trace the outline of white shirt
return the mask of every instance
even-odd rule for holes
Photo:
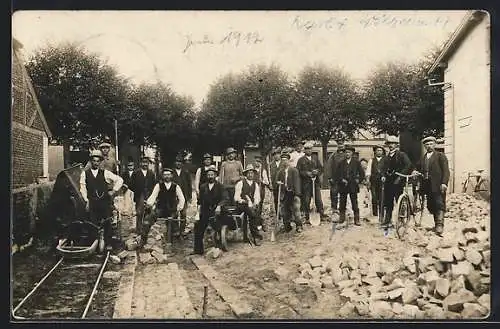
[[[110,171],[105,169],[104,172],[104,178],[107,184],[113,183],[113,191],[117,192],[122,186],[123,184],[123,180],[120,176],[116,175]],[[88,196],[86,182],[86,171],[82,171],[80,178],[80,192],[85,202],[88,202]],[[94,177],[96,177],[99,169],[91,169],[91,172]]]
[[[373,158],[369,159],[369,160],[367,164],[366,175],[366,176],[370,176],[371,174],[371,169],[373,161]],[[383,158],[381,157],[376,157],[377,161],[381,162],[379,161]]]
[[[199,185],[201,178],[201,172],[202,168],[198,168],[196,172],[195,177],[194,184],[196,193],[198,194],[199,192]],[[211,166],[204,166],[204,169],[206,170]]]
[[[208,187],[210,191],[211,191],[213,187],[215,184],[216,183],[208,183]]]
[[[147,175],[147,170],[141,169],[142,174],[143,172],[144,177],[148,176]]]
[[[267,172],[268,171],[264,168],[260,167],[258,168],[254,168],[260,172],[258,173],[262,172],[261,179],[262,184],[267,185],[269,185],[269,180]]]
[[[294,151],[290,153],[290,158],[289,162],[291,167],[296,167],[298,161],[301,157],[305,155],[305,153],[304,152],[300,152]]]
[[[350,164],[351,160],[352,159],[346,159],[347,163]]]
[[[426,153],[426,158],[428,159],[432,156],[433,152],[430,152]]]
[[[236,183],[235,187],[235,191],[234,198],[236,202],[240,202],[243,201],[242,197],[241,199],[241,195],[243,184],[243,180],[241,180]],[[256,184],[256,186],[254,194],[254,203],[252,204],[259,204],[260,202],[260,188],[258,183],[254,183]],[[249,185],[251,185],[253,181],[250,181],[246,178],[243,179],[246,180]],[[247,201],[247,200],[243,200],[245,201]]]
[[[178,176],[182,175],[181,174],[181,169],[175,169],[177,173]]]
[[[177,207],[178,212],[184,208],[185,200],[183,193],[179,185],[176,185],[176,194],[178,202]],[[160,189],[160,183],[157,183],[154,188],[150,196],[147,200],[146,202],[149,206],[153,206],[155,203],[157,199]],[[163,183],[166,187],[168,189],[172,186],[172,182],[167,183],[163,181]]]
[[[128,171],[129,177],[131,177],[134,171],[132,170],[133,171]]]

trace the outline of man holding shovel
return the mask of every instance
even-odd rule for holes
[[[292,229],[291,224],[292,219],[295,223],[297,233],[301,233],[303,228],[300,213],[300,205],[301,189],[300,178],[298,170],[289,164],[290,157],[289,153],[281,153],[281,162],[282,168],[277,175],[277,183],[279,191],[279,203],[282,205],[280,210],[284,211],[283,212],[284,231],[289,233]]]

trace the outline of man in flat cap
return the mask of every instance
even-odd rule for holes
[[[300,174],[301,182],[302,202],[301,207],[304,214],[306,223],[309,224],[310,205],[314,187],[315,191],[315,205],[317,210],[320,215],[322,222],[328,218],[324,213],[324,209],[321,194],[320,183],[319,179],[322,172],[323,168],[318,158],[312,156],[313,142],[307,142],[304,146],[304,150],[305,154],[298,161],[296,167]],[[313,179],[315,180],[313,185]]]
[[[354,214],[354,224],[358,226],[361,225],[360,220],[360,213],[358,203],[358,194],[360,190],[359,185],[365,178],[365,173],[361,165],[359,160],[353,157],[356,149],[352,146],[346,146],[345,149],[346,158],[339,163],[337,170],[337,175],[340,197],[340,201],[339,210],[340,214],[339,219],[339,223],[344,223],[346,216],[346,212],[347,196],[349,196]]]
[[[235,159],[237,153],[235,149],[230,146],[226,151],[227,158],[226,161],[223,161],[220,168],[220,175],[219,180],[222,184],[224,189],[225,198],[228,200],[234,200],[234,191],[236,183],[243,178],[243,167],[240,161]]]
[[[208,180],[207,174],[210,167],[211,169],[212,163],[212,155],[207,153],[206,152],[203,156],[203,165],[199,168],[196,170],[194,186],[195,187],[195,191],[197,196],[199,195],[199,189],[201,185],[209,181]]]
[[[427,207],[429,212],[433,214],[435,226],[434,229],[437,235],[442,235],[444,227],[444,214],[446,210],[446,193],[450,175],[448,160],[445,154],[435,150],[436,138],[432,136],[428,136],[422,140],[426,152],[421,158],[413,174],[420,172],[423,176],[423,192],[427,197]]]
[[[244,178],[237,182],[235,186],[234,200],[241,211],[245,212],[249,221],[250,230],[255,246],[260,244],[258,240],[262,240],[262,236],[258,231],[257,226],[260,221],[258,211],[258,207],[261,201],[260,198],[260,186],[254,179],[256,171],[252,164],[248,164],[243,172]],[[243,229],[247,229],[245,225]]]
[[[273,194],[274,207],[274,211],[277,212],[278,200],[278,194],[277,175],[279,171],[281,168],[281,149],[280,147],[276,147],[271,151],[272,160],[269,167],[270,167],[270,177],[271,181],[270,188],[272,190]]]
[[[384,184],[384,197],[385,217],[383,225],[386,228],[391,226],[392,213],[394,206],[394,204],[402,193],[405,182],[402,181],[400,177],[395,174],[397,172],[407,175],[411,169],[412,165],[406,153],[399,150],[399,138],[396,136],[387,136],[386,141],[389,151],[386,164],[381,180]]]
[[[379,210],[382,211],[381,206],[381,199],[382,183],[381,179],[386,163],[385,149],[381,145],[373,146],[374,156],[369,161],[367,167],[366,175],[369,188],[371,190],[372,216],[378,216]]]
[[[111,221],[113,208],[113,199],[123,185],[123,179],[109,170],[100,168],[103,156],[100,150],[91,151],[90,158],[91,167],[89,169],[82,171],[80,178],[80,192],[86,204],[86,208],[90,215],[90,220],[98,225],[102,224],[104,228],[104,235],[105,243],[110,249],[112,234],[112,225]],[[112,189],[107,188],[112,185]]]
[[[147,230],[149,224],[147,219],[144,218],[144,210],[145,200],[147,200],[151,194],[156,183],[156,174],[151,170],[149,168],[150,161],[148,157],[142,156],[140,163],[140,168],[134,171],[130,180],[129,188],[133,193],[133,199],[135,203],[136,215],[136,227],[137,233],[141,235],[144,239],[147,235],[146,228]]]
[[[192,186],[191,175],[188,171],[183,165],[184,159],[181,155],[177,155],[175,162],[175,168],[173,172],[173,182],[177,184],[181,189],[183,193],[185,200],[184,207],[180,213],[181,219],[186,219],[187,213],[187,206],[191,203],[192,197]],[[181,228],[181,233],[183,233],[185,228],[185,222],[181,222],[183,226]]]
[[[217,170],[214,165],[210,165],[206,170],[206,182],[202,183],[199,189],[199,196],[197,200],[198,206],[199,220],[195,222],[194,233],[194,254],[198,254],[202,255],[204,252],[203,238],[211,217],[219,216],[221,213],[221,207],[224,206],[222,185],[216,181]]]
[[[281,191],[280,196],[281,208],[280,213],[282,213],[285,232],[289,232],[292,230],[291,221],[295,222],[297,234],[298,233],[302,232],[303,228],[300,212],[301,202],[301,190],[300,175],[298,170],[290,165],[290,154],[287,152],[281,152],[281,164],[280,169],[277,175],[277,186],[280,186]]]
[[[345,159],[345,144],[343,140],[337,140],[337,150],[329,157],[325,166],[325,178],[328,179],[330,186],[330,193],[331,207],[333,212],[336,212],[338,210],[339,192],[339,188],[337,184],[338,180],[337,174],[337,170],[339,163]]]

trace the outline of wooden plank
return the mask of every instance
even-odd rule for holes
[[[194,264],[216,290],[223,300],[227,302],[231,308],[234,314],[239,318],[249,318],[253,316],[254,312],[251,306],[243,300],[240,294],[232,287],[221,280],[219,275],[203,258],[197,257],[192,257],[191,260]]]
[[[114,306],[113,318],[123,319],[132,318],[132,302],[134,294],[135,274],[135,264],[127,264],[122,272],[122,274],[118,290],[118,296]]]

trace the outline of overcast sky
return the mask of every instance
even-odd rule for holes
[[[97,52],[124,75],[136,83],[161,80],[172,85],[173,89],[182,94],[191,95],[198,104],[205,96],[211,83],[219,77],[229,72],[239,72],[251,64],[278,64],[293,77],[306,65],[321,62],[343,68],[355,79],[363,79],[380,63],[392,60],[410,62],[418,59],[435,45],[442,45],[458,25],[466,12],[462,11],[250,11],[141,11],[118,12],[108,11],[25,11],[16,13],[13,17],[13,36],[23,44],[25,57],[29,57],[34,50],[47,44],[63,41],[79,41],[90,51]]]

